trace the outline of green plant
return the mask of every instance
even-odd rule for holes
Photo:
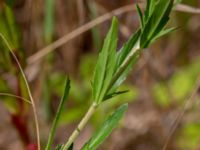
[[[94,72],[94,76],[92,82],[92,87],[93,99],[92,103],[87,112],[71,135],[66,143],[60,145],[55,149],[60,150],[68,150],[73,149],[73,144],[75,140],[79,134],[86,125],[89,120],[98,107],[103,104],[103,102],[108,100],[116,96],[128,92],[118,90],[120,86],[126,78],[131,70],[133,66],[137,61],[143,49],[146,48],[157,39],[166,34],[174,30],[176,28],[164,29],[164,28],[168,21],[171,10],[173,6],[174,0],[147,0],[146,10],[143,14],[139,6],[137,4],[137,10],[140,17],[140,28],[130,38],[118,52],[116,50],[117,46],[118,28],[118,22],[116,18],[113,18],[111,27],[104,41],[103,47],[99,54],[99,55]],[[122,117],[127,108],[127,104],[124,104],[117,109],[116,109],[112,115],[108,117],[101,127],[90,139],[82,148],[84,150],[93,150],[97,148],[109,135],[116,126]],[[63,98],[62,98],[52,126],[47,144],[45,149],[50,150],[52,146],[53,141],[59,119],[62,114],[63,107],[68,95],[70,87],[69,79],[67,79]],[[31,95],[29,88],[28,87],[28,92],[33,106],[34,102]],[[25,77],[20,66],[20,70],[22,73],[25,80]],[[40,149],[39,142],[38,140],[38,149]],[[29,87],[27,83],[26,81],[26,86]],[[37,125],[37,132],[39,132]],[[52,39],[46,39],[48,41]],[[36,120],[37,122],[37,118],[35,115]],[[13,54],[14,58],[16,56]],[[35,108],[34,110],[36,115]]]
[[[73,147],[73,143],[74,141],[85,126],[93,114],[100,105],[105,101],[113,97],[126,92],[127,91],[118,91],[118,88],[126,78],[133,66],[137,61],[142,51],[142,49],[146,48],[157,39],[166,34],[174,30],[176,28],[164,29],[164,28],[169,19],[169,15],[173,6],[173,0],[158,0],[160,1],[152,0],[147,0],[146,9],[143,16],[141,9],[137,4],[137,10],[140,17],[140,27],[135,34],[132,35],[128,41],[124,45],[118,53],[116,50],[117,46],[117,42],[118,22],[116,18],[113,18],[111,27],[105,39],[103,47],[99,55],[96,65],[92,82],[93,96],[93,102],[87,112],[78,125],[66,143],[66,144],[61,145],[56,149],[63,150],[67,150]],[[91,138],[82,148],[84,150],[91,150],[95,149],[102,143],[119,121],[128,106],[125,104],[116,110],[105,122],[102,127]],[[46,147],[50,147],[49,145]]]

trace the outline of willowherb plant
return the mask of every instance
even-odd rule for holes
[[[164,28],[168,21],[170,13],[172,9],[174,2],[173,0],[147,0],[146,8],[143,14],[139,6],[137,4],[137,11],[139,15],[140,19],[140,27],[130,38],[123,46],[119,51],[116,51],[117,46],[118,32],[118,22],[116,17],[113,17],[112,24],[110,29],[105,39],[102,50],[100,51],[99,55],[94,72],[94,76],[92,81],[92,85],[93,101],[90,107],[87,112],[71,135],[66,143],[61,145],[57,146],[56,150],[72,150],[74,141],[85,126],[93,114],[100,105],[105,101],[120,94],[127,92],[125,91],[118,91],[119,86],[122,84],[137,61],[143,49],[146,48],[157,39],[168,33],[172,32],[176,28],[172,28],[166,29]],[[85,144],[82,148],[82,150],[95,150],[109,135],[112,131],[117,125],[127,108],[127,104],[124,104],[115,110],[113,114],[109,116],[100,128]],[[52,145],[58,122],[59,119],[62,114],[61,113],[63,106],[66,101],[70,88],[70,83],[69,79],[67,79],[64,92],[63,98],[62,98],[55,118],[52,126],[47,144],[45,150],[51,150]]]
[[[175,28],[171,28],[167,29],[164,28],[168,21],[170,13],[172,9],[174,2],[173,0],[147,0],[146,8],[143,14],[139,6],[137,4],[137,11],[139,15],[140,19],[140,27],[130,38],[117,53],[116,48],[117,48],[118,32],[118,22],[116,17],[113,17],[111,27],[104,41],[103,47],[99,54],[99,55],[94,72],[94,76],[92,82],[93,102],[87,112],[78,125],[66,143],[57,147],[57,150],[66,150],[73,149],[73,144],[75,140],[97,108],[102,102],[127,91],[118,91],[118,87],[122,84],[131,70],[133,66],[137,61],[143,49],[146,48],[157,39],[175,30]],[[101,128],[96,132],[82,148],[82,150],[93,150],[97,148],[106,138],[117,124],[123,115],[127,108],[127,104],[124,104],[117,109],[103,124]],[[46,150],[50,149],[51,145],[52,144],[48,144]]]

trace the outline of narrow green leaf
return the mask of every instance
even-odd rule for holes
[[[139,58],[141,51],[139,48],[138,50],[136,50],[129,60],[127,65],[123,68],[122,69],[120,73],[120,75],[115,82],[109,92],[110,93],[111,91],[111,93],[117,89],[126,79],[128,75],[132,69],[134,65],[135,65]]]
[[[123,104],[125,105],[120,106],[112,115],[108,117],[106,121],[104,122],[102,126],[91,138],[83,147],[82,150],[93,150],[97,149],[98,146],[109,136],[112,131],[117,125],[120,120],[123,116],[123,115],[127,109],[128,105],[127,104]]]
[[[142,30],[144,26],[144,21],[142,12],[138,4],[136,4],[137,13],[138,13],[140,20],[140,26]]]
[[[54,8],[55,4],[54,5],[55,1],[56,0],[45,0],[45,9],[44,24],[44,39],[46,43],[50,43],[52,41],[54,29],[54,16],[55,6]]]
[[[126,90],[124,91],[120,91],[112,93],[108,95],[105,96],[107,97],[104,97],[103,101],[105,101],[114,97],[128,92],[130,90]]]
[[[16,24],[14,15],[11,7],[10,7],[6,5],[5,6],[5,12],[7,27],[8,30],[9,28],[10,38],[9,40],[12,41],[14,48],[19,48],[19,34],[18,29]]]
[[[128,41],[126,42],[117,54],[117,60],[116,69],[118,69],[123,63],[130,53],[133,48],[137,43],[141,34],[141,31],[140,30],[138,31],[132,35]]]
[[[164,30],[159,33],[152,39],[151,43],[158,39],[159,38],[168,34],[178,29],[175,27],[171,27],[173,28],[169,28]]]
[[[64,145],[62,144],[60,144],[56,146],[56,150],[62,150]]]
[[[52,142],[53,144],[53,139],[55,135],[56,129],[58,124],[59,118],[60,120],[61,113],[63,109],[65,103],[66,103],[70,88],[70,81],[68,77],[65,84],[65,86],[64,93],[59,105],[56,115],[54,119],[50,133],[47,144],[45,150],[51,150]]]
[[[56,150],[63,150],[64,146],[64,144],[59,144],[56,148]],[[67,149],[69,150],[73,150],[73,144]]]
[[[152,38],[163,29],[169,19],[169,15],[173,6],[173,0],[159,0],[154,7],[157,9],[154,9],[151,16],[149,16],[147,23],[145,25],[143,32],[142,31],[141,41],[140,46],[141,44],[141,48],[145,48],[149,45]]]
[[[109,31],[105,39],[103,47],[99,55],[95,69],[93,83],[93,99],[94,99],[96,103],[100,103],[103,99],[106,94],[106,91],[110,81],[112,78],[114,72],[116,61],[116,49],[117,45],[118,27],[118,22],[116,18],[114,17],[112,21],[111,29]]]
[[[15,50],[19,48],[20,35],[17,24],[16,23],[14,15],[11,7],[6,4],[5,5],[3,2],[2,9],[0,9],[0,33],[2,33],[8,40],[10,44],[12,49]]]
[[[157,0],[147,0],[146,8],[145,11],[145,15],[144,20],[146,23],[147,19],[148,21],[149,15],[150,17],[155,7],[156,3]]]
[[[131,52],[134,48],[135,46],[136,48],[140,37],[141,32],[140,30],[138,31],[132,35],[130,39],[125,43],[121,49],[117,54],[117,62],[115,68],[115,72],[118,72],[119,69],[121,69],[120,75],[117,78],[113,84],[110,88],[108,93],[110,94],[115,92],[117,88],[126,78],[128,74],[131,70],[133,66],[136,62],[138,58],[139,54],[140,51],[134,52],[134,54],[131,54]],[[127,59],[128,58],[129,60],[129,62],[122,70],[121,67]],[[132,55],[134,56],[129,56]]]

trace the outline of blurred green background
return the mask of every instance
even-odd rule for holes
[[[93,71],[97,57],[98,51],[101,47],[103,39],[109,28],[110,20],[101,23],[59,47],[43,57],[39,60],[29,63],[32,56],[43,48],[86,23],[93,20],[99,16],[126,5],[131,5],[137,1],[123,0],[45,0],[41,1],[27,0],[4,0],[0,2],[0,32],[8,41],[11,47],[21,64],[28,78],[35,101],[40,123],[42,142],[43,146],[47,139],[52,120],[54,116],[61,97],[63,93],[64,84],[67,74],[71,80],[71,88],[68,105],[67,103],[61,117],[55,144],[64,142],[88,108],[91,101],[91,82]],[[178,27],[176,31],[164,37],[151,46],[148,50],[145,50],[131,74],[121,89],[130,91],[121,95],[108,102],[96,112],[89,124],[78,139],[75,149],[79,149],[81,146],[91,134],[102,122],[109,112],[124,102],[130,102],[129,109],[119,127],[102,146],[100,149],[105,150],[161,150],[171,130],[177,115],[183,111],[185,102],[189,99],[190,95],[194,92],[200,78],[200,14],[189,13],[185,7],[180,13],[175,7],[168,25]],[[21,150],[31,143],[34,143],[35,135],[33,128],[33,120],[32,109],[29,104],[16,98],[0,95],[0,149],[5,150],[13,149],[17,150]],[[178,122],[177,127],[174,133],[171,137],[167,149],[172,150],[196,150],[200,149],[200,94],[199,89],[192,97],[181,120]],[[17,65],[6,46],[1,39],[0,46],[0,93],[9,93],[26,98],[28,98],[27,90]],[[134,11],[131,11],[118,15],[120,23],[118,50],[139,25],[138,14]],[[193,7],[200,7],[200,0],[183,0],[182,3]]]

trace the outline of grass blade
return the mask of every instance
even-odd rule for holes
[[[50,133],[47,144],[45,150],[50,150],[52,145],[53,140],[55,133],[58,123],[59,119],[61,115],[61,113],[63,109],[64,105],[67,100],[68,94],[69,94],[70,86],[70,81],[68,77],[65,84],[65,86],[64,93],[59,105],[56,115],[54,119]]]
[[[128,105],[126,104],[124,104],[121,106],[110,116],[108,118],[103,124],[102,126],[91,138],[83,147],[82,150],[94,150],[109,136],[112,131],[117,125],[120,120],[123,116],[123,115],[127,109]]]

